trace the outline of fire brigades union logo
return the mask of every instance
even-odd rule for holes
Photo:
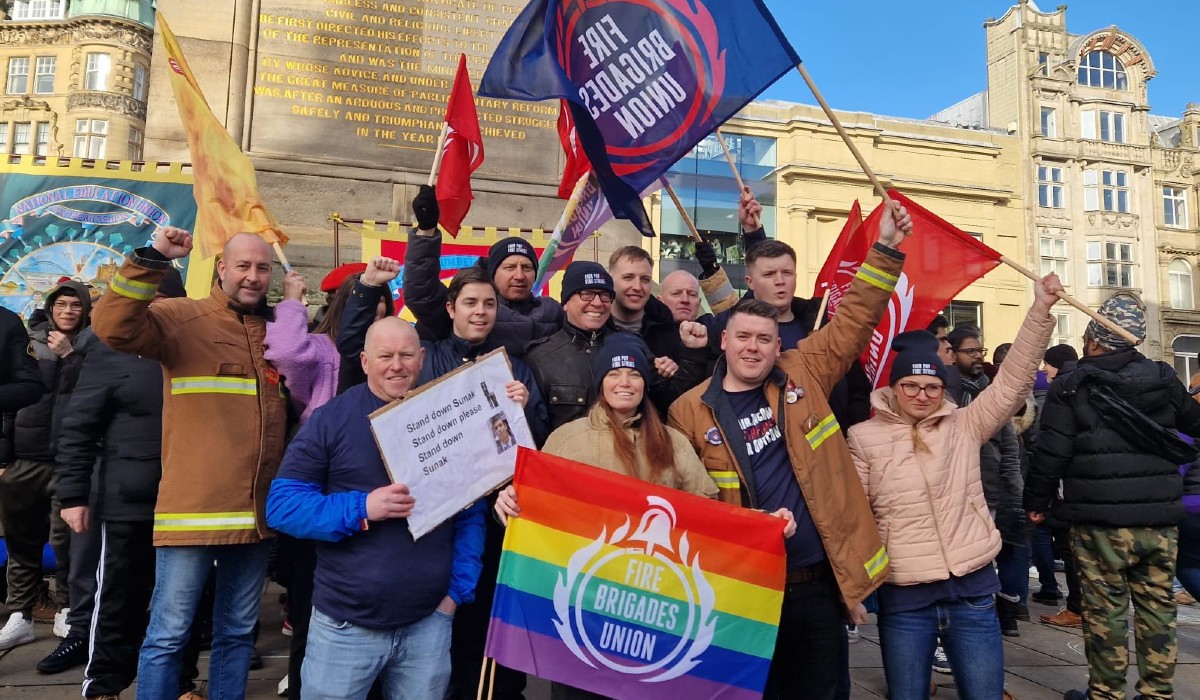
[[[604,667],[651,684],[674,679],[690,672],[700,663],[699,658],[712,643],[718,616],[713,614],[716,596],[701,567],[699,553],[692,553],[686,532],[676,531],[676,511],[670,502],[658,496],[647,496],[647,507],[633,531],[628,518],[610,534],[603,527],[596,540],[571,555],[565,576],[560,575],[554,591],[555,627],[560,638],[576,657],[593,668]]]

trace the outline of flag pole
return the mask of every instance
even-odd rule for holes
[[[281,245],[277,241],[272,243],[273,249],[281,263],[285,272],[289,273],[293,270],[287,258]]]
[[[704,242],[691,218],[672,187],[668,182],[664,182],[664,188],[674,203],[696,242]]]
[[[818,309],[814,323],[813,331],[819,330],[821,326],[828,307],[830,292],[831,291],[827,288],[822,296],[821,302]]]
[[[436,148],[435,155],[428,180],[427,185],[432,187],[436,182],[437,176],[444,153],[449,131],[449,125],[444,122]]]
[[[715,132],[726,159],[730,166],[739,188],[739,195],[745,192],[746,188],[745,184],[737,168],[731,153],[725,141],[725,138],[719,126]]]
[[[1073,307],[1087,315],[1098,323],[1104,326],[1135,346],[1143,342],[1128,331],[1121,327],[1111,320],[1101,315],[1095,310],[1079,301],[1065,292],[1059,292],[1058,297]],[[1026,277],[1036,282],[1040,282],[1040,278],[1033,272],[1007,256],[1001,256],[1000,261]]]
[[[891,202],[882,184],[846,131],[837,117],[811,78],[811,77],[802,63],[795,66],[835,129],[849,149],[870,181],[876,193],[886,202]]]
[[[548,270],[556,250],[566,228],[577,207],[591,175],[591,171],[589,170],[582,174],[575,184],[561,216],[552,234],[550,242],[544,250],[542,256],[544,260],[539,260],[536,279],[532,288],[536,291],[542,287],[545,275]]]
[[[494,662],[491,658],[485,655],[483,658],[483,662],[481,668],[479,681],[476,700],[483,700],[484,695],[485,681],[489,668]],[[489,690],[489,697],[491,696],[491,692]]]

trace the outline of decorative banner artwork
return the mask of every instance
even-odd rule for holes
[[[416,502],[412,514],[406,519],[414,540],[419,538],[509,480],[513,473],[518,446],[535,446],[521,405],[507,397],[505,387],[513,378],[506,351],[499,349],[409,393],[406,397],[371,414],[371,428],[393,482],[407,484]]]
[[[65,168],[55,164],[37,165],[28,156],[18,164],[0,163],[0,291],[0,304],[25,318],[42,304],[43,293],[64,277],[90,284],[101,294],[126,256],[136,248],[148,244],[159,227],[172,226],[192,229],[196,213],[190,175],[182,173],[182,164],[161,164],[163,171],[148,163],[143,171],[134,171],[129,163],[109,164],[99,160],[89,168],[74,159]]]
[[[510,520],[504,543],[487,642],[487,656],[508,667],[621,700],[638,698],[747,700],[761,698],[774,649],[785,579],[782,521],[753,510],[727,505],[539,452],[520,449],[514,482],[521,514]]]
[[[463,226],[454,241],[443,239],[440,263],[440,277],[445,284],[461,269],[474,265],[480,257],[485,257],[491,245],[508,236],[520,236],[531,242],[539,257],[550,240],[551,232],[540,229],[528,229]],[[363,221],[361,226],[346,222],[346,226],[362,235],[362,262],[369,262],[372,257],[380,255],[404,262],[410,224],[402,222],[387,222]],[[402,265],[399,275],[391,284],[392,294],[398,315],[410,321],[416,320],[405,309],[403,292],[404,270]],[[546,286],[541,292],[545,295],[556,294],[558,280],[555,278],[553,286]]]

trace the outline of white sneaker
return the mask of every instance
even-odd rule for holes
[[[67,621],[70,609],[65,607],[54,614],[53,633],[57,637],[65,639],[69,635],[70,627]]]
[[[32,619],[26,619],[22,613],[18,612],[10,615],[8,621],[0,631],[0,651],[11,649],[17,646],[35,641],[34,624]]]
[[[279,683],[277,687],[277,695],[281,697],[285,697],[288,695],[289,687],[289,676],[285,675]]]

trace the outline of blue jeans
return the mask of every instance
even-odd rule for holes
[[[1179,526],[1179,538],[1176,576],[1188,592],[1200,600],[1200,514],[1188,513]]]
[[[989,595],[936,604],[916,610],[879,615],[878,622],[885,675],[890,700],[929,700],[933,656],[939,637],[949,660],[959,697],[974,700],[1002,700],[1004,685],[1003,644],[993,596]]]
[[[245,695],[253,644],[253,629],[258,617],[259,606],[271,545],[270,540],[253,544],[208,546],[169,546],[156,548],[156,581],[151,602],[151,616],[139,657],[137,680],[137,700],[168,700],[178,697],[181,658],[202,592],[212,566],[216,563],[212,637],[208,692],[209,700],[241,700]]]
[[[1032,539],[1032,559],[1037,569],[1040,586],[1040,592],[1046,595],[1059,595],[1060,593],[1055,573],[1052,531],[1049,526],[1043,523],[1036,526]]]
[[[333,619],[313,607],[310,623],[307,650],[302,670],[303,700],[353,700],[365,698],[376,678],[381,677],[385,699],[394,700],[413,698],[443,698],[450,676],[450,646],[453,617],[436,610],[425,618],[403,628],[383,630],[370,629]]]
[[[996,559],[996,565],[1002,593],[1010,597],[1018,597],[1020,603],[1027,603],[1029,583],[1030,551],[1028,545],[1015,545],[1005,541]]]

